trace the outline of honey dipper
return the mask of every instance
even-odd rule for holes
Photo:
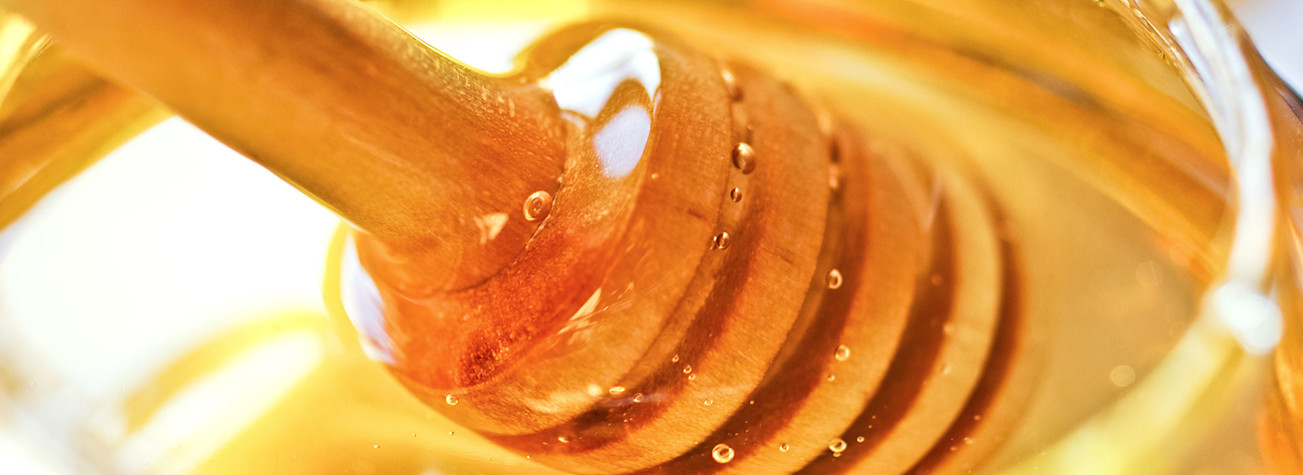
[[[539,462],[572,472],[837,471],[880,473],[969,469],[996,445],[1010,387],[1005,368],[1018,349],[1018,265],[1002,233],[998,207],[958,174],[900,156],[872,152],[865,132],[810,104],[789,85],[752,68],[697,52],[668,36],[614,24],[584,23],[553,33],[527,50],[518,71],[502,78],[482,75],[438,53],[363,6],[344,1],[0,0],[0,5],[22,13],[104,74],[157,97],[181,115],[311,195],[355,225],[355,260],[361,266],[342,283],[355,296],[349,312],[368,348],[417,396],[453,420]]]

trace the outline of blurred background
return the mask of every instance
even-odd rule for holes
[[[53,194],[40,207],[59,210],[22,220],[23,238],[0,233],[0,288],[24,297],[20,299],[0,297],[0,313],[38,315],[40,324],[22,328],[25,339],[60,342],[36,357],[55,374],[76,374],[87,357],[96,359],[96,367],[114,369],[55,383],[59,387],[30,388],[29,394],[40,394],[48,401],[28,401],[37,413],[10,411],[0,399],[0,474],[85,473],[91,471],[60,435],[40,426],[51,420],[85,421],[112,438],[125,427],[101,407],[79,407],[66,401],[97,400],[97,394],[119,392],[168,365],[166,361],[141,360],[142,355],[175,354],[242,320],[252,323],[264,318],[269,308],[284,314],[324,314],[319,276],[323,273],[330,236],[338,221],[314,203],[248,161],[225,158],[231,150],[174,118],[144,134],[77,179],[76,189]],[[282,339],[264,351],[284,353],[275,365],[240,366],[238,360],[221,373],[227,377],[263,383],[256,390],[266,396],[233,401],[199,391],[168,409],[188,416],[171,419],[173,425],[138,431],[124,441],[115,464],[129,472],[169,469],[148,465],[169,448],[153,442],[160,436],[208,434],[215,443],[267,410],[280,393],[294,385],[326,353],[311,340]],[[1303,24],[1303,0],[1243,0],[1232,2],[1238,16],[1270,64],[1298,91],[1303,90],[1303,45],[1296,30]],[[455,56],[467,57],[479,49],[511,50],[532,38],[537,31],[523,30],[487,38],[462,52],[438,42],[439,31],[423,34]],[[142,183],[125,194],[117,184],[134,176],[162,173],[159,168],[178,178],[164,183]],[[155,328],[162,334],[189,336],[161,341],[123,332],[131,328]],[[42,265],[53,260],[85,263],[76,273],[54,272]],[[156,228],[157,220],[168,220],[167,232],[142,239],[133,229]],[[0,355],[42,350],[9,346],[5,335],[0,335]],[[0,372],[0,386],[35,384]],[[239,259],[205,249],[244,249]],[[92,245],[73,246],[61,243],[80,240],[95,235]],[[148,299],[115,289],[147,289]],[[52,250],[78,249],[79,255],[51,255]],[[207,294],[205,288],[231,289],[220,295]],[[69,332],[62,318],[83,326]],[[76,294],[50,293],[59,288],[78,289]],[[507,65],[475,64],[484,69],[503,69]],[[203,198],[220,195],[231,197],[219,203]],[[185,454],[171,454],[170,460],[185,460]],[[111,194],[113,199],[87,199]]]

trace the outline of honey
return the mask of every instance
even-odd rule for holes
[[[123,430],[89,437],[109,466],[129,453],[131,436],[166,416],[167,403],[238,358],[272,343],[318,355],[243,428],[204,432],[139,468],[163,471],[314,473],[730,471],[941,472],[1092,468],[1142,472],[1186,470],[1193,464],[1223,472],[1260,471],[1251,414],[1227,408],[1252,406],[1267,360],[1241,353],[1238,343],[1197,319],[1203,295],[1223,273],[1232,248],[1222,224],[1234,215],[1232,173],[1217,132],[1186,85],[1109,7],[1073,11],[1073,19],[1096,29],[1093,42],[1054,33],[1052,7],[1036,14],[998,6],[967,21],[1003,21],[1005,28],[965,27],[957,9],[936,10],[905,2],[877,5],[767,1],[739,9],[723,3],[593,4],[574,15],[531,20],[534,29],[552,29],[517,61],[525,95],[542,91],[555,99],[566,131],[566,165],[557,185],[522,195],[501,212],[481,215],[468,230],[481,244],[493,242],[505,223],[529,222],[529,239],[505,266],[468,287],[440,283],[439,259],[365,231],[340,230],[331,247],[325,281],[327,310],[272,316],[187,350],[114,402],[129,420]],[[454,28],[466,39],[500,32],[474,18],[509,14],[489,6],[447,4],[435,10],[399,2],[378,6],[398,20],[421,18],[434,47],[456,48]],[[1201,461],[1197,449],[1207,443],[1250,456]],[[562,25],[616,13],[639,19]]]

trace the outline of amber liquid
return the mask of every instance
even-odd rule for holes
[[[1073,10],[1076,20],[1098,27],[1089,42],[1058,31],[1049,20],[1064,12],[1026,13],[1017,9],[965,12],[962,4],[945,11],[904,3],[871,7],[834,3],[797,7],[778,2],[759,2],[744,11],[711,4],[602,5],[515,23],[537,28],[614,12],[662,27],[721,56],[740,59],[776,74],[865,131],[873,154],[914,164],[960,181],[963,194],[947,188],[950,198],[999,218],[995,236],[1008,252],[1006,298],[1018,314],[987,335],[992,341],[977,360],[937,361],[935,371],[948,374],[952,365],[974,367],[973,386],[983,374],[999,373],[1000,388],[973,390],[991,401],[968,400],[964,410],[941,422],[976,435],[936,441],[937,461],[978,444],[983,454],[966,462],[984,471],[1064,463],[1054,448],[1139,388],[1190,329],[1201,294],[1226,257],[1219,229],[1229,210],[1227,169],[1214,131],[1177,75],[1107,8]],[[317,313],[270,316],[185,351],[136,387],[110,398],[106,406],[126,416],[123,428],[84,434],[97,457],[119,461],[140,434],[167,419],[168,403],[242,357],[277,358],[268,347],[302,344],[320,354],[246,426],[176,441],[177,449],[156,455],[152,469],[210,472],[501,473],[563,469],[541,465],[527,451],[502,449],[425,406],[363,353],[339,306],[339,282],[346,240],[340,234],[332,246],[325,287],[332,317]],[[1202,398],[1172,427],[1153,427],[1142,421],[1116,429],[1119,442],[1114,466],[1137,471],[1171,471],[1199,466],[1227,472],[1258,470],[1248,418],[1241,406],[1252,397],[1242,383],[1256,363],[1237,360],[1211,371],[1223,388]],[[513,14],[473,5],[448,4],[432,10],[399,4],[387,6],[400,19],[434,16],[436,22],[417,26],[433,45],[457,56],[460,41],[490,38],[508,28],[483,20]],[[851,428],[838,441],[815,441],[830,448],[824,458],[854,453],[857,444],[876,443],[870,420],[860,435]],[[1225,459],[1201,460],[1194,449],[1227,440],[1240,441]],[[845,342],[851,358],[871,350]],[[786,453],[794,440],[762,448]],[[702,455],[729,467],[708,445]],[[486,61],[491,52],[465,61]]]

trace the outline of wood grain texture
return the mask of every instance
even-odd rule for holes
[[[957,452],[956,440],[998,438],[990,424],[1012,420],[1008,382],[1021,378],[1017,258],[1003,238],[998,206],[959,173],[873,150],[866,133],[811,104],[792,85],[748,66],[707,56],[665,35],[644,36],[620,25],[593,23],[558,31],[529,50],[518,73],[505,79],[482,76],[432,50],[365,7],[338,0],[254,1],[125,0],[120,2],[0,0],[32,18],[105,73],[150,94],[358,225],[357,257],[376,296],[386,359],[397,378],[427,405],[492,441],[547,466],[581,473],[798,471],[892,473],[973,466],[988,452],[987,444]],[[598,72],[636,70],[642,54],[652,55],[655,79],[621,76],[591,114],[559,106],[551,78],[592,46],[629,60]],[[604,133],[626,113],[645,113],[648,131],[626,171],[612,172]],[[522,204],[537,191],[548,193],[547,212],[525,220]],[[607,49],[612,38],[646,42],[645,47]],[[486,238],[484,217],[505,223]],[[639,137],[620,129],[621,145]],[[590,75],[578,84],[601,90]]]
[[[517,79],[486,77],[432,49],[369,8],[348,0],[219,0],[198,2],[185,0],[63,1],[3,0],[0,6],[19,12],[107,76],[152,95],[200,128],[266,167],[400,253],[421,254],[424,260],[449,270],[428,284],[437,288],[459,288],[481,281],[516,255],[537,226],[522,217],[522,204],[535,191],[555,192],[564,159],[563,132],[550,95]],[[502,212],[511,217],[493,239],[483,244],[477,218]]]

